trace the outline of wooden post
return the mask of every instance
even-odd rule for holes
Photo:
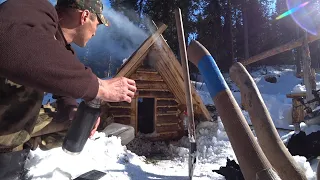
[[[301,38],[297,40],[293,41],[292,41],[278,47],[266,51],[254,56],[250,57],[250,58],[240,62],[243,64],[244,65],[248,65],[255,62],[262,60],[275,55],[279,54],[283,52],[288,51],[294,48],[301,46],[304,39],[304,37]],[[319,39],[320,39],[320,33],[316,36],[312,36],[314,35],[309,36],[306,41],[308,43],[310,43]]]
[[[292,98],[292,124],[294,125],[295,129],[296,133],[297,132],[301,131],[300,124],[303,121],[304,117],[304,108],[301,103],[296,99],[298,98]]]
[[[302,105],[298,99],[301,98],[306,98],[306,93],[291,93],[286,95],[287,98],[291,98],[292,100],[292,124],[294,125],[295,131],[296,132],[300,132],[300,123],[303,122],[305,114],[304,110],[304,106]]]
[[[186,97],[187,103],[186,101],[187,108],[187,112],[189,123],[189,127],[192,132],[192,135],[195,135],[194,120],[194,113],[192,104],[191,93],[191,89],[189,71],[188,62],[187,58],[185,41],[181,13],[180,9],[177,9],[176,12],[176,17],[178,36],[180,53],[184,79],[185,88],[186,92]],[[195,137],[192,137],[194,140],[195,142]]]
[[[295,50],[296,53],[295,54],[296,71],[296,77],[301,78],[300,74],[301,76],[301,47],[297,47]],[[296,39],[299,39],[300,33],[300,28],[297,24],[296,26]]]
[[[177,8],[175,12],[175,18],[177,27],[177,31],[179,43],[180,54],[181,60],[184,79],[185,90],[186,94],[186,102],[187,108],[188,124],[189,140],[191,144],[189,155],[189,178],[192,179],[193,173],[196,157],[195,155],[196,151],[196,135],[195,131],[194,114],[192,99],[190,80],[188,62],[186,49],[184,31],[180,8]]]
[[[314,71],[311,67],[311,60],[309,47],[308,42],[308,34],[306,31],[305,34],[303,38],[302,47],[302,55],[303,73],[303,79],[306,89],[306,100],[308,101],[314,98],[313,93],[312,95],[312,90],[315,90],[316,88],[315,76]],[[313,110],[314,107],[314,104],[310,104],[310,106]]]

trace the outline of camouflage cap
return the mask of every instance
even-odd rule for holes
[[[83,10],[88,10],[91,12],[96,14],[100,23],[104,24],[105,26],[109,26],[109,23],[102,13],[103,9],[103,5],[101,1],[102,0],[57,0],[57,7],[62,7],[73,8]]]

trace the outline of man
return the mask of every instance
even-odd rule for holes
[[[58,0],[55,8],[46,0],[9,0],[0,5],[0,179],[21,179],[20,175],[23,169],[25,159],[29,152],[28,148],[23,149],[22,145],[28,141],[36,123],[44,92],[55,94],[58,98],[58,110],[65,109],[72,110],[76,105],[75,99],[81,98],[87,102],[96,98],[104,101],[115,102],[123,101],[130,102],[136,90],[135,81],[125,78],[115,78],[108,80],[101,80],[94,75],[91,70],[79,62],[70,45],[70,42],[82,47],[95,35],[98,24],[109,25],[102,13],[103,6],[100,0]]]

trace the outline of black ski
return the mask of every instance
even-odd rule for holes
[[[85,173],[81,175],[75,179],[73,180],[98,180],[104,176],[107,173],[96,170],[92,170],[90,171]]]

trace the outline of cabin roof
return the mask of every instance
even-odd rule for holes
[[[115,77],[129,77],[141,66],[143,61],[146,59],[153,62],[151,63],[154,67],[162,77],[165,82],[180,104],[186,104],[185,90],[183,78],[182,67],[178,60],[165,40],[162,35],[162,34],[167,27],[165,24],[161,24],[155,33],[149,36],[140,46],[119,69]],[[203,103],[200,97],[193,86],[191,86],[192,100],[194,107],[194,114],[203,116],[207,120],[212,119],[207,109]]]

